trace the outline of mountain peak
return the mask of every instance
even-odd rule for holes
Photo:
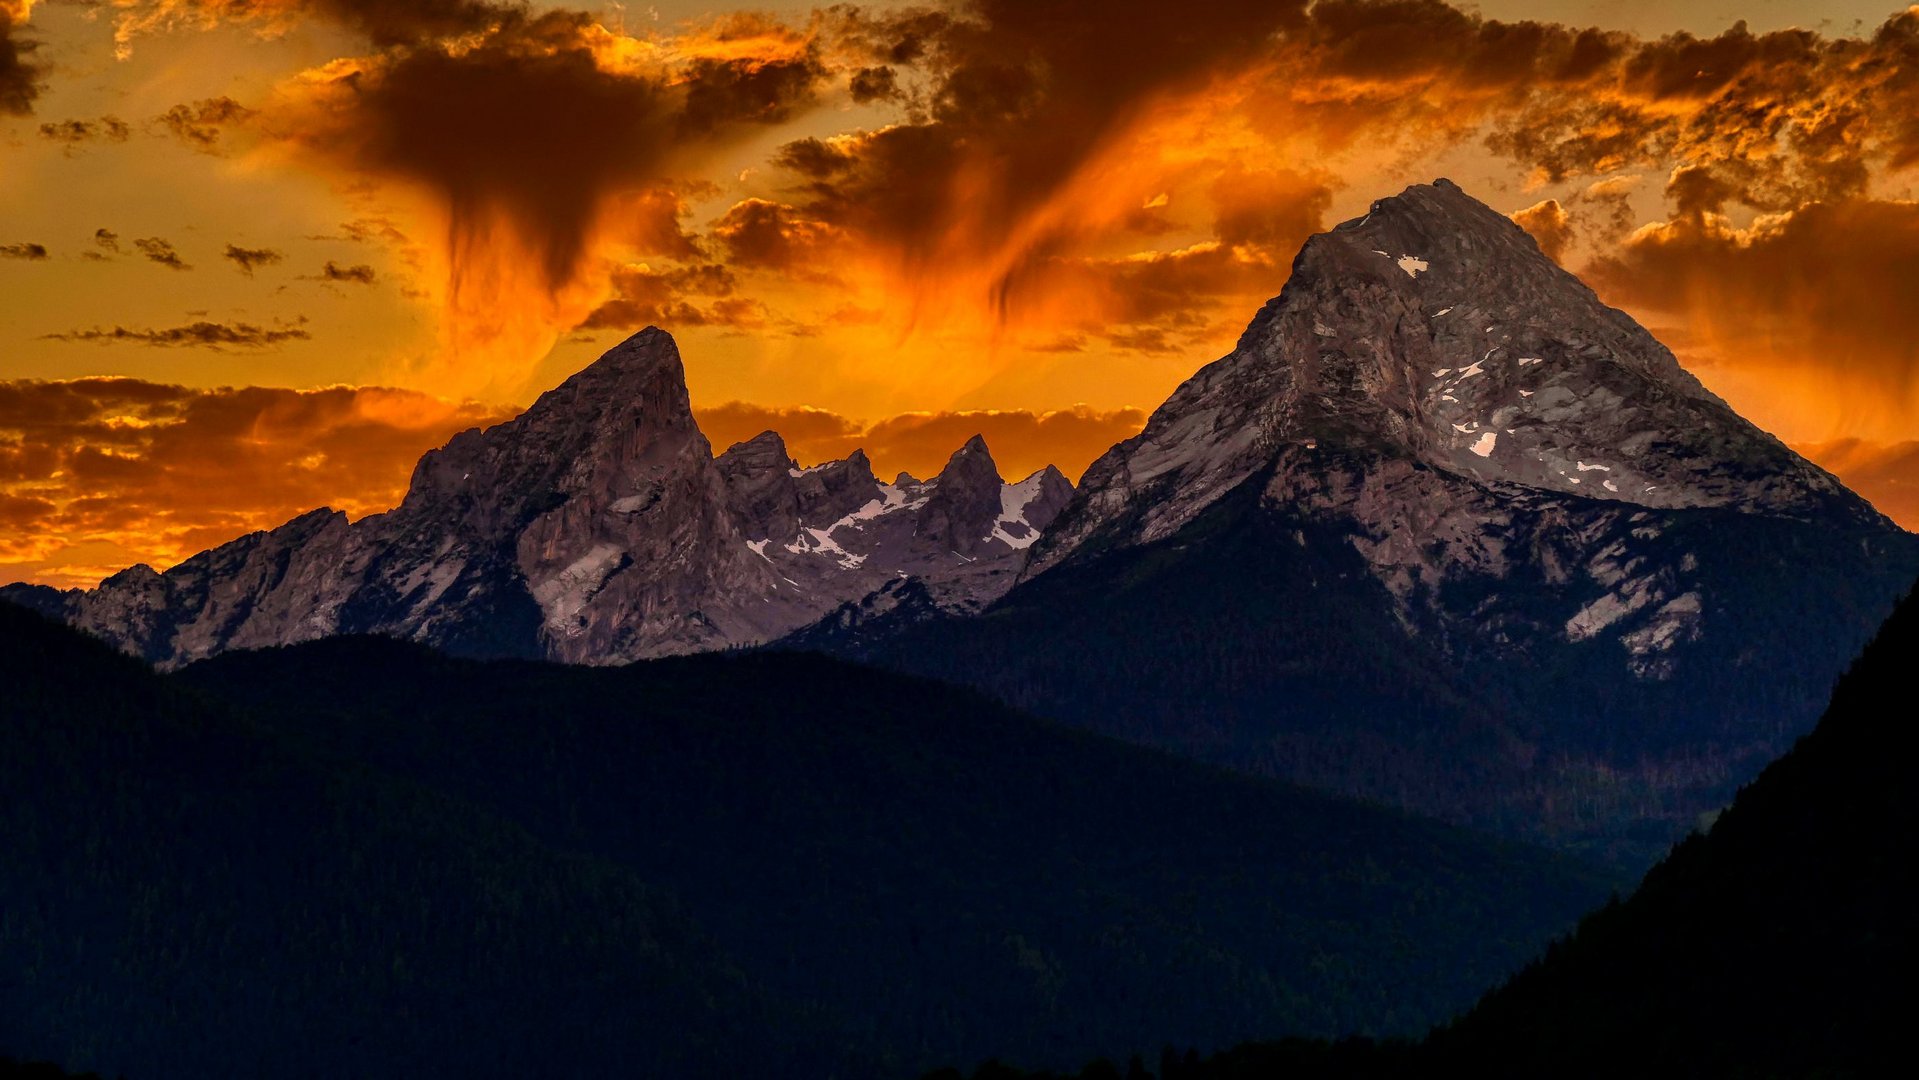
[[[1443,179],[1377,200],[1366,214],[1307,240],[1281,293],[1258,312],[1232,353],[1199,371],[1156,411],[1142,434],[1116,447],[1087,470],[1080,499],[1029,563],[1029,573],[1045,569],[1096,532],[1118,529],[1143,542],[1167,535],[1261,470],[1278,469],[1271,498],[1356,499],[1358,490],[1331,483],[1330,473],[1348,466],[1373,473],[1385,462],[1437,471],[1479,488],[1623,503],[1658,509],[1717,506],[1803,517],[1832,511],[1877,518],[1830,477],[1742,418],[1681,367],[1669,349],[1549,258],[1520,226]]]
[[[781,459],[790,460],[787,447],[782,436],[776,431],[769,429],[741,442],[733,444],[721,457],[738,452],[768,455],[776,455]]]
[[[953,453],[935,480],[935,486],[924,513],[919,535],[964,557],[970,557],[989,537],[1002,509],[1001,492],[1004,482],[982,436],[976,434]]]

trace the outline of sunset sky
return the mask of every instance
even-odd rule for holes
[[[774,426],[806,463],[866,447],[880,470],[931,473],[970,433],[983,431],[1009,477],[1054,461],[1074,475],[1236,337],[1260,303],[1278,292],[1303,238],[1410,184],[1446,175],[1530,229],[1545,249],[1647,325],[1734,407],[1840,474],[1911,528],[1919,518],[1919,13],[1868,0],[1504,0],[1457,8],[1436,2],[1036,0],[729,8],[671,0],[590,7],[456,0],[0,0],[0,579],[84,585],[137,560],[159,565],[322,504],[367,514],[397,502],[415,457],[459,429],[507,417],[633,330],[658,323],[679,339],[700,419],[717,448]]]

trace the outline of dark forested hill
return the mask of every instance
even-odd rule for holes
[[[768,1001],[664,895],[621,866],[551,849],[509,822],[417,784],[305,752],[85,636],[0,603],[0,1023],[0,1053],[127,1077],[453,1075],[740,1075],[762,1070],[870,1076],[845,1033]]]
[[[1909,679],[1919,656],[1919,599],[1909,596],[1839,685],[1819,726],[1745,789],[1707,833],[1686,840],[1652,871],[1634,894],[1587,917],[1577,931],[1459,1020],[1418,1045],[1256,1043],[1189,1064],[1177,1056],[1153,1070],[1161,1080],[1221,1080],[1245,1077],[1579,1076],[1866,1077],[1896,1074],[1910,1053],[1909,989],[1919,917],[1913,836],[1919,829],[1919,802],[1910,776],[1919,745]],[[1002,1080],[1031,1075],[1001,1068],[980,1074]],[[1088,1078],[1116,1075],[1108,1064],[1084,1071]]]
[[[218,658],[177,677],[319,752],[396,774],[515,821],[548,846],[611,861],[674,893],[755,982],[787,1001],[832,1014],[864,1041],[885,1047],[904,1070],[1012,1051],[1029,1061],[1067,1064],[1144,1034],[1217,1047],[1263,1032],[1414,1032],[1464,1006],[1605,895],[1606,884],[1555,857],[1031,720],[964,690],[809,656],[759,654],[660,660],[617,670],[458,661],[390,640],[347,639]]]

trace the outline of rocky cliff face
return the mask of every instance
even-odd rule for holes
[[[504,425],[465,432],[420,460],[401,506],[357,522],[325,509],[195,556],[163,574],[137,566],[89,590],[62,594],[12,587],[7,595],[70,620],[132,652],[172,666],[231,649],[287,644],[335,634],[370,633],[413,639],[465,654],[537,656],[584,664],[762,643],[897,580],[922,580],[944,606],[973,609],[1009,587],[1027,547],[1072,491],[1053,470],[1020,485],[1003,485],[981,440],[956,455],[953,473],[923,484],[881,485],[863,453],[804,470],[791,460],[778,436],[769,432],[716,458],[690,412],[681,360],[670,336],[651,328],[624,342]],[[921,537],[922,510],[956,500],[964,492],[967,515],[946,513]]]

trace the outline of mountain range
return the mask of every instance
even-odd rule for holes
[[[137,565],[86,591],[7,586],[0,595],[54,615],[166,668],[225,652],[362,632],[403,638],[467,656],[540,658],[596,664],[765,643],[900,578],[925,584],[939,611],[975,611],[1010,587],[1027,548],[1071,496],[1072,484],[1050,467],[1013,485],[1003,482],[982,438],[964,444],[935,478],[878,481],[864,453],[801,469],[772,431],[715,455],[692,417],[680,355],[668,334],[651,328],[628,339],[505,424],[465,432],[419,461],[401,506],[357,521],[325,508],[194,556],[161,574]]]
[[[503,425],[464,432],[420,460],[401,506],[355,522],[324,509],[190,558],[162,574],[136,566],[87,591],[7,586],[0,595],[62,619],[166,668],[235,650],[361,633],[403,638],[463,656],[537,658],[592,664],[751,646],[814,650],[975,687],[1029,712],[1232,768],[1261,773],[1643,868],[1811,725],[1832,682],[1919,571],[1919,540],[1703,388],[1652,335],[1557,265],[1511,220],[1444,181],[1414,186],[1304,244],[1282,292],[1255,316],[1232,353],[1202,369],[1074,486],[1055,468],[1006,484],[980,438],[959,448],[936,478],[880,481],[863,453],[801,469],[773,431],[715,454],[692,417],[679,351],[663,330],[641,331]]]

